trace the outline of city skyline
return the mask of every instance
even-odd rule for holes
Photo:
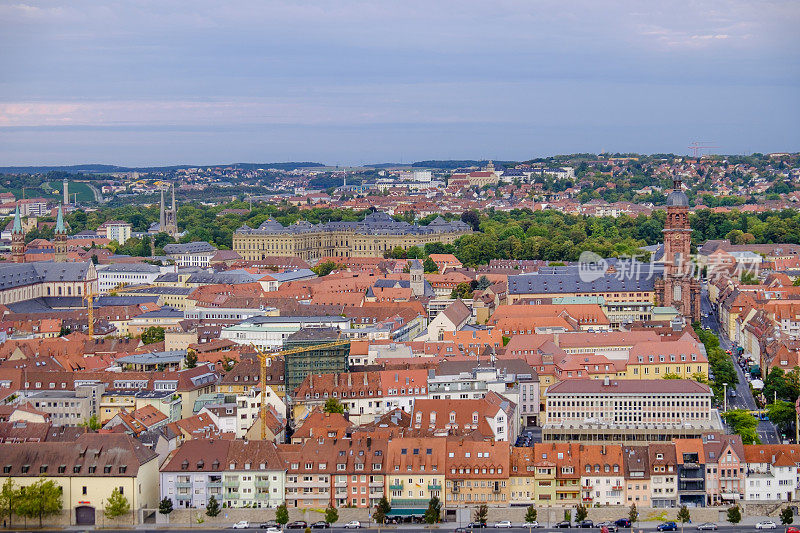
[[[0,85],[0,161],[5,165],[103,163],[126,165],[206,164],[240,161],[314,161],[345,165],[437,159],[524,159],[561,153],[593,152],[688,153],[691,141],[710,141],[726,154],[798,150],[798,37],[791,29],[800,19],[797,3],[676,3],[668,9],[656,4],[532,3],[509,1],[498,4],[438,2],[379,6],[354,2],[289,4],[285,3],[102,4],[98,3],[0,4],[0,56],[6,75]]]

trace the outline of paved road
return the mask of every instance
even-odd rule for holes
[[[145,532],[150,531],[162,531],[166,530],[175,533],[196,533],[200,531],[207,533],[232,533],[233,529],[217,529],[200,527],[184,529],[180,528],[150,529],[140,525],[135,531]],[[393,531],[401,531],[405,533],[430,533],[432,529],[419,525],[407,525],[398,527],[394,526],[382,527],[381,531],[389,533]],[[719,522],[719,531],[726,533],[740,533],[756,531],[753,524],[742,524],[735,526]],[[542,528],[533,530],[538,533],[574,532],[597,533],[598,528],[586,529],[573,528],[567,529]],[[636,526],[632,532],[637,533],[641,531],[656,531],[657,522],[647,522]],[[432,530],[447,531],[452,531],[459,525],[454,523],[444,523],[433,527]],[[517,533],[529,532],[528,528],[516,527],[502,530]],[[687,524],[684,529],[685,533],[693,533],[697,532],[695,524]],[[131,531],[131,529],[103,529],[103,533],[109,533]],[[492,531],[496,532],[501,530],[489,527],[485,529],[475,529],[474,533]],[[339,533],[353,531],[340,528],[333,528],[325,531]],[[785,532],[785,527],[779,525],[775,532],[780,533]],[[254,533],[262,531],[254,528],[242,531]],[[630,529],[620,529],[618,533],[630,533]],[[371,527],[370,531],[377,531],[377,527]],[[72,527],[70,531],[83,531]]]
[[[727,397],[727,409],[738,409],[753,410],[757,408],[743,370],[734,358],[733,360],[739,382],[736,387],[736,397]],[[718,316],[716,310],[709,300],[705,287],[702,291],[701,312],[709,316],[701,319],[702,326],[710,329],[719,337],[721,349],[734,351],[732,342],[720,328]],[[757,431],[763,444],[777,444],[781,442],[777,429],[771,421],[759,421]]]

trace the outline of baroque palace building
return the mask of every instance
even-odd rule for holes
[[[384,212],[373,212],[359,222],[336,221],[315,225],[303,220],[287,227],[272,219],[265,221],[257,229],[244,225],[233,234],[233,250],[246,260],[260,260],[270,256],[294,256],[307,260],[314,260],[324,257],[383,257],[384,253],[398,247],[405,249],[430,243],[452,244],[457,238],[471,232],[471,228],[462,221],[446,221],[440,217],[425,226],[396,221]]]

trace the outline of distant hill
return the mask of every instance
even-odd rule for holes
[[[321,167],[326,165],[314,162],[285,162],[281,163],[237,163],[229,164],[197,165],[187,164],[183,165],[147,167],[126,167],[113,165],[95,164],[86,164],[62,166],[14,166],[0,167],[0,173],[19,174],[42,174],[50,172],[64,172],[78,174],[125,172],[146,172],[171,171],[189,168],[234,167],[248,170],[262,168],[271,168],[283,170],[290,170],[302,168]]]

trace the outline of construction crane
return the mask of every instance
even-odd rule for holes
[[[260,365],[260,381],[262,388],[262,394],[260,408],[261,436],[261,440],[266,440],[266,425],[267,405],[266,398],[267,378],[266,380],[267,372],[268,362],[276,358],[303,352],[304,351],[320,349],[327,349],[349,344],[351,340],[338,340],[333,342],[316,345],[308,345],[281,351],[270,352],[266,352],[251,343],[250,346],[256,352]],[[285,391],[284,396],[284,401],[287,405],[287,416],[288,418],[289,401],[288,403],[289,391]]]
[[[693,157],[697,158],[702,156],[704,150],[707,150],[719,148],[719,146],[712,146],[711,142],[705,141],[697,141],[690,143],[689,148],[692,152]]]

